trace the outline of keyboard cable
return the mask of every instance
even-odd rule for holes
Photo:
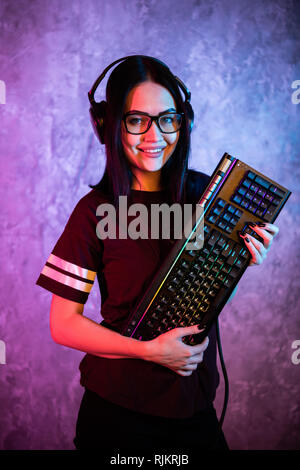
[[[224,399],[222,412],[219,421],[220,428],[222,428],[226,412],[228,402],[229,394],[229,384],[228,377],[224,360],[222,348],[221,341],[218,318],[217,317],[216,324],[217,344],[220,361],[224,379]]]

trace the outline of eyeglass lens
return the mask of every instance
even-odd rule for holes
[[[126,116],[126,127],[128,132],[134,134],[140,134],[146,132],[150,126],[151,117],[145,115],[134,114]],[[158,118],[158,125],[161,131],[166,133],[170,133],[178,131],[181,125],[181,114],[169,113],[164,115],[163,115]]]

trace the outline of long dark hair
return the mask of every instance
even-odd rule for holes
[[[184,197],[184,188],[187,171],[190,146],[190,134],[187,114],[182,96],[175,78],[166,66],[159,61],[152,58],[138,56],[129,58],[120,63],[112,72],[108,80],[106,90],[107,111],[105,119],[104,138],[107,159],[105,171],[99,183],[89,187],[98,189],[105,193],[114,203],[118,208],[118,199],[120,195],[129,195],[131,188],[133,176],[131,169],[124,152],[121,140],[121,124],[127,97],[132,88],[141,83],[150,80],[166,88],[172,96],[176,104],[178,112],[184,113],[184,117],[176,147],[172,156],[163,167],[161,173],[163,186],[168,192],[171,203],[182,202]]]

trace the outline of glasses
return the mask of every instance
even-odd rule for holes
[[[153,121],[155,121],[160,131],[163,133],[169,134],[177,132],[180,128],[182,123],[182,119],[183,113],[165,113],[161,115],[155,116],[151,116],[145,113],[128,113],[124,115],[123,119],[127,132],[131,134],[138,135],[146,133],[150,128]]]

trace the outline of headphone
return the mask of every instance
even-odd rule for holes
[[[150,59],[154,60],[164,66],[170,73],[176,81],[178,86],[182,91],[185,97],[184,105],[186,110],[186,114],[188,119],[188,124],[189,132],[191,132],[193,126],[194,120],[194,113],[190,101],[191,97],[191,93],[184,84],[177,76],[173,75],[169,68],[164,63],[157,59],[149,56],[139,55],[131,55],[119,59],[115,61],[105,68],[101,75],[97,79],[91,89],[88,93],[88,97],[90,102],[90,117],[93,128],[95,133],[101,144],[104,144],[104,134],[105,118],[107,106],[107,101],[95,102],[94,95],[100,83],[104,78],[107,72],[116,64],[130,58],[136,57]]]

